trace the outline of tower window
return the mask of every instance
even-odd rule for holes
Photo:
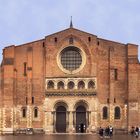
[[[57,43],[57,37],[54,38],[55,43]]]
[[[107,107],[103,107],[103,119],[107,119],[108,117],[108,108]]]
[[[25,100],[27,106],[28,103],[28,98],[26,96]]]
[[[107,103],[110,103],[110,101],[108,97],[107,99]]]
[[[117,80],[118,80],[118,69],[114,69],[114,79]]]
[[[26,108],[22,108],[22,117],[25,118],[26,118],[27,113],[26,115],[27,112],[27,109]]]
[[[115,107],[114,114],[114,119],[120,119],[121,116],[120,111],[120,107]]]
[[[32,104],[34,104],[34,97],[32,97]]]
[[[45,47],[45,43],[43,41],[43,47]]]
[[[88,41],[91,42],[91,37],[88,37]]]
[[[28,63],[24,62],[24,76],[27,76],[27,64]]]
[[[37,118],[38,116],[38,108],[36,106],[34,109],[34,118]]]
[[[114,103],[116,103],[116,98],[114,98]]]

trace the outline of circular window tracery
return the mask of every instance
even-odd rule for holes
[[[86,55],[84,51],[81,47],[69,46],[67,47],[61,47],[63,48],[59,50],[57,57],[57,63],[60,69],[65,73],[70,74],[74,74],[78,72],[83,69],[86,63]]]
[[[77,69],[81,66],[82,62],[82,57],[80,53],[80,50],[78,48],[71,46],[72,47],[68,47],[64,49],[61,53],[61,63],[64,69],[65,68],[67,70],[72,71]]]

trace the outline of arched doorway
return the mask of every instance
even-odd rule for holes
[[[79,105],[78,107],[77,105],[76,112],[76,133],[85,133],[86,131],[87,124],[86,121],[86,110],[85,106],[81,105]]]
[[[56,110],[56,132],[59,133],[65,133],[66,131],[66,108],[63,106],[61,105],[57,107]]]

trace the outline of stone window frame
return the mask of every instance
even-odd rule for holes
[[[86,54],[83,49],[77,46],[73,45],[70,45],[63,47],[58,51],[57,56],[57,64],[58,66],[64,73],[69,74],[73,74],[77,73],[83,69],[86,63]],[[79,49],[79,52],[82,58],[82,62],[79,68],[75,69],[77,70],[70,71],[64,68],[61,63],[61,53],[62,53],[64,49],[68,48],[69,47],[75,47],[78,51]]]
[[[40,121],[40,108],[38,106],[34,106],[32,109],[33,114],[32,112],[33,120],[34,121]],[[35,111],[34,113],[35,109],[39,110],[38,111],[38,117],[35,117],[34,115]]]
[[[108,120],[109,116],[109,109],[107,105],[104,105],[102,108],[102,119],[104,120]],[[103,111],[107,111],[106,114],[107,112],[107,116],[105,118],[104,115],[105,112]],[[103,110],[106,109],[108,110]]]
[[[121,120],[122,113],[121,108],[119,105],[117,105],[114,107],[114,120],[118,121],[116,120]],[[119,110],[119,117],[117,116],[116,118],[116,110],[115,109],[118,108]]]
[[[27,118],[27,107],[22,107],[21,110],[21,118],[24,120],[28,119]],[[23,114],[25,113],[25,118]],[[24,113],[24,111],[25,111],[25,112]]]
[[[35,117],[33,118],[38,118],[38,107],[34,107],[33,111],[34,109],[33,113],[34,112],[33,116]],[[37,111],[37,112],[36,113],[36,111]]]

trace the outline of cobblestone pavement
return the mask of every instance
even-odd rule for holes
[[[0,140],[101,140],[105,139],[118,140],[135,140],[136,138],[129,135],[115,135],[111,138],[101,138],[97,135],[83,134],[72,135],[64,134],[60,134],[56,135],[20,135],[16,136],[10,135],[4,136],[0,136]],[[139,137],[138,139],[140,139]]]

